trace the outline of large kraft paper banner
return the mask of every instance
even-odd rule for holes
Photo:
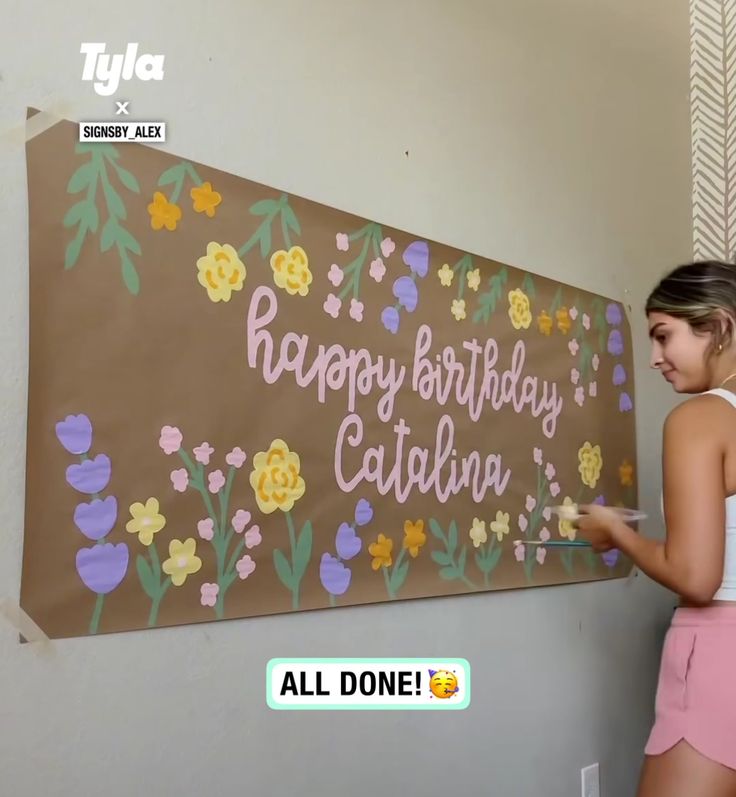
[[[53,638],[351,605],[623,577],[632,564],[615,550],[600,556],[587,549],[545,547],[536,543],[575,537],[575,529],[550,511],[554,505],[596,501],[632,507],[637,505],[635,428],[630,328],[620,303],[140,145],[78,144],[76,124],[64,120],[27,143],[30,220],[30,368],[26,514],[21,606]]]

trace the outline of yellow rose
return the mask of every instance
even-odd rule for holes
[[[210,182],[204,182],[201,186],[193,187],[190,191],[190,196],[193,201],[193,209],[197,212],[204,212],[208,217],[212,218],[215,214],[215,208],[221,203],[222,199],[221,195],[213,189]]]
[[[420,549],[426,542],[426,535],[424,531],[424,520],[419,520],[415,522],[408,520],[404,522],[404,536],[403,547],[409,551],[410,555],[414,558],[418,555]]]
[[[170,231],[176,230],[176,226],[182,215],[181,209],[175,203],[170,203],[162,192],[156,191],[154,194],[153,201],[146,207],[151,218],[151,227],[155,230],[160,230],[164,227]]]
[[[288,250],[279,250],[273,253],[270,259],[270,263],[274,274],[274,282],[280,288],[284,289],[291,295],[299,294],[301,296],[306,296],[313,278],[310,270],[306,253],[301,246],[293,246]]]
[[[514,329],[528,329],[532,320],[529,298],[522,290],[516,289],[508,293],[509,307],[508,313]]]
[[[563,513],[558,525],[560,537],[561,536],[572,541],[575,540],[576,533],[576,529],[573,524],[573,521],[563,519],[568,513]],[[563,501],[563,507],[569,507],[569,514],[573,516],[577,516],[577,506],[570,497],[565,497]]]
[[[382,567],[389,567],[392,563],[392,555],[393,542],[390,538],[386,538],[384,534],[379,533],[377,541],[369,545],[369,554],[373,557],[371,566],[374,571]]]
[[[269,514],[278,509],[287,512],[291,510],[294,504],[305,493],[305,483],[300,474],[300,459],[298,454],[290,450],[284,440],[274,439],[267,452],[258,452],[253,459],[253,469],[250,475],[250,483],[254,491],[259,508],[264,514]]]
[[[550,336],[552,331],[553,321],[546,311],[542,311],[537,320],[539,331],[546,336]]]
[[[579,464],[578,469],[580,473],[583,484],[591,488],[594,488],[600,477],[602,466],[602,458],[600,445],[592,446],[587,440],[578,452]]]
[[[230,244],[221,245],[215,242],[210,242],[207,246],[206,255],[197,259],[198,281],[207,291],[209,297],[213,302],[230,301],[232,292],[241,290],[246,276],[246,269],[234,248]]]

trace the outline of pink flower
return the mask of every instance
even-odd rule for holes
[[[201,586],[201,597],[200,601],[202,606],[207,606],[214,607],[216,604],[219,588],[218,584],[214,583],[203,583]]]
[[[377,283],[381,282],[386,272],[386,267],[381,258],[375,258],[370,265],[369,274]]]
[[[189,482],[188,471],[184,468],[171,471],[170,477],[174,490],[181,492],[185,492]]]
[[[239,509],[232,519],[232,524],[233,528],[237,534],[242,533],[247,525],[250,523],[251,517],[251,513],[243,509]]]
[[[549,522],[551,519],[551,508],[549,507],[545,507],[542,514],[545,520],[545,521]]]
[[[250,555],[245,554],[237,563],[236,566],[240,579],[245,580],[256,568],[256,564]]]
[[[582,323],[585,330],[589,330],[591,325],[591,320],[589,316],[589,315],[584,313],[582,317]]]
[[[577,385],[579,381],[580,377],[580,373],[577,368],[572,368],[570,376],[572,384]]]
[[[560,487],[558,483],[553,481],[550,485],[550,492],[552,497],[556,497],[559,495],[560,491]]]
[[[352,319],[360,323],[363,319],[364,304],[354,298],[351,299],[349,314]]]
[[[198,533],[201,538],[208,541],[212,540],[214,535],[214,521],[210,518],[209,518],[198,521],[197,526]]]
[[[333,294],[330,293],[324,303],[323,308],[327,314],[337,319],[341,306],[341,300]]]
[[[519,515],[518,522],[519,528],[523,534],[525,532],[528,526],[528,521],[525,515]]]
[[[170,426],[164,426],[161,431],[159,442],[159,444],[165,454],[170,455],[176,452],[180,449],[182,441],[182,434],[178,428]]]
[[[525,546],[522,544],[520,544],[515,546],[514,550],[514,554],[515,558],[518,562],[523,562],[525,559]]]
[[[585,400],[585,390],[583,386],[576,387],[575,396],[575,401],[578,405],[582,407]]]
[[[592,358],[592,366],[594,371],[597,371],[599,367],[600,359],[598,354],[595,354]]]
[[[338,250],[343,251],[348,251],[349,247],[349,239],[347,234],[342,233],[338,233],[336,236],[336,245]]]
[[[328,273],[328,278],[334,287],[339,287],[342,282],[344,278],[344,273],[340,267],[333,262]]]
[[[539,534],[539,538],[544,542],[548,541],[549,540],[551,535],[550,534],[549,530],[545,527],[543,527]]]
[[[588,391],[590,396],[592,397],[596,397],[597,395],[597,382],[593,381],[594,382],[590,382]]]
[[[261,543],[262,539],[258,525],[253,525],[245,534],[245,548],[252,549]]]
[[[387,258],[394,252],[395,248],[395,244],[390,237],[386,237],[381,241],[380,248],[383,256]]]
[[[240,447],[236,447],[226,455],[226,461],[227,464],[238,469],[243,465],[247,457],[244,451]]]
[[[193,449],[195,455],[196,461],[204,465],[209,464],[211,454],[214,453],[214,448],[211,447],[208,442],[203,442],[200,446]]]
[[[224,475],[221,470],[217,469],[208,475],[208,483],[209,491],[214,494],[217,494],[226,482]]]
[[[545,477],[550,481],[555,477],[556,471],[552,463],[547,463],[545,470]]]
[[[569,316],[573,321],[576,320],[577,316],[578,316],[578,312],[577,308],[573,306],[570,310],[569,312]]]
[[[543,456],[541,448],[534,448],[533,457],[534,461],[537,465],[541,465],[543,460]]]
[[[544,563],[546,556],[547,552],[545,548],[541,546],[537,548],[536,557],[537,561],[540,565]]]
[[[525,504],[527,512],[531,513],[534,509],[536,505],[536,499],[530,495],[527,495],[526,500],[526,504]]]
[[[576,356],[579,350],[579,344],[577,339],[572,339],[568,344],[568,348],[570,352],[573,356]]]

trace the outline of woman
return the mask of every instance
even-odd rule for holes
[[[736,797],[736,392],[736,320],[736,265],[709,260],[679,267],[662,280],[649,296],[646,306],[652,350],[651,361],[677,393],[699,394],[681,403],[665,419],[663,439],[663,503],[666,537],[664,542],[645,538],[624,523],[612,509],[594,505],[580,507],[579,532],[600,553],[616,547],[628,556],[640,570],[681,597],[664,642],[655,705],[655,722],[646,746],[638,797]]]

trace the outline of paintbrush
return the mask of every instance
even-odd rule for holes
[[[591,547],[590,543],[586,541],[556,541],[526,540],[515,540],[513,545],[540,545],[546,547]]]

